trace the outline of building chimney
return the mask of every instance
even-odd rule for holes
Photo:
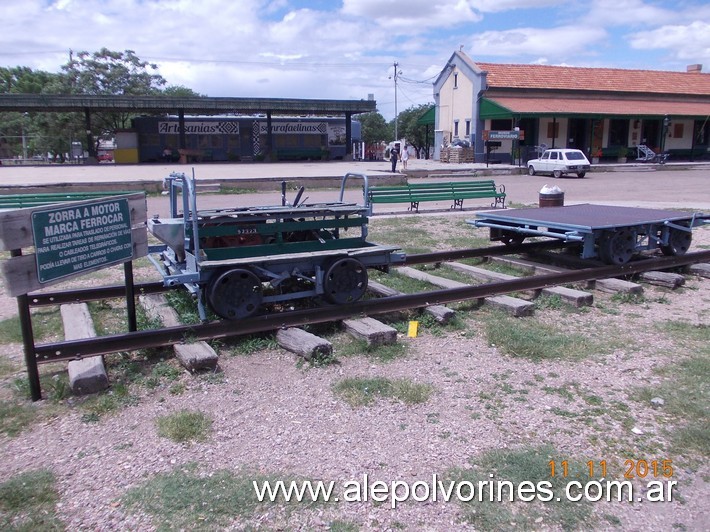
[[[690,73],[701,73],[702,71],[702,64],[693,64],[687,66],[687,72]]]

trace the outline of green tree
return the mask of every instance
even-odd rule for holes
[[[387,123],[382,115],[378,112],[370,112],[359,115],[358,120],[360,121],[362,128],[361,132],[363,141],[368,144],[374,144],[385,141],[388,141],[392,138],[393,132],[392,128]]]
[[[418,157],[421,150],[426,149],[426,126],[416,123],[422,115],[428,111],[432,104],[421,104],[423,105],[413,106],[398,114],[398,130],[399,136],[406,139],[407,143],[415,148]],[[434,139],[429,139],[430,142]]]

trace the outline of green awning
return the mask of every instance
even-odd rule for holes
[[[421,115],[417,120],[417,125],[435,125],[435,106],[431,106],[428,110]]]
[[[489,99],[483,98],[480,104],[479,117],[482,119],[501,119],[513,117],[513,111]]]

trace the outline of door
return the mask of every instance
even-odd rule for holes
[[[644,144],[650,148],[656,153],[660,153],[660,142],[661,120],[644,120],[643,123],[641,144]]]
[[[589,142],[591,135],[591,122],[589,119],[585,119],[569,118],[568,139],[567,147],[571,148],[578,149],[585,153],[589,153]]]

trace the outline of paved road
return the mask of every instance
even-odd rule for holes
[[[540,189],[545,185],[557,185],[565,192],[565,204],[580,203],[597,203],[613,205],[677,209],[695,209],[710,213],[710,167],[706,170],[694,170],[611,172],[590,172],[585,179],[569,178],[555,179],[547,176],[507,175],[494,176],[496,183],[504,185],[510,202],[514,205],[538,203]],[[280,189],[275,182],[273,191],[234,195],[199,195],[198,204],[199,209],[280,204]],[[304,196],[309,202],[336,201],[340,192],[335,189],[307,189]],[[164,197],[149,197],[149,215],[157,214],[167,216],[168,202]],[[375,213],[403,212],[407,210],[408,205],[385,205],[377,204],[374,208]],[[347,189],[344,200],[357,203],[362,203],[362,192],[357,189]],[[489,208],[489,200],[465,200],[464,208]],[[421,204],[422,212],[449,208],[450,202]],[[296,191],[289,191],[288,198],[293,199]],[[433,179],[421,179],[428,182]]]
[[[410,159],[409,170],[421,175],[431,172],[458,172],[464,170],[495,173],[490,178],[505,186],[509,202],[516,204],[535,204],[544,185],[558,185],[565,193],[565,203],[599,203],[662,208],[691,208],[710,212],[710,165],[679,166],[670,164],[658,170],[650,166],[605,167],[616,171],[592,171],[584,179],[570,178],[555,179],[549,176],[530,176],[517,174],[518,168],[508,166],[462,165],[447,164],[436,161]],[[366,173],[369,177],[390,175],[388,162],[332,162],[225,164],[199,164],[187,166],[156,164],[152,165],[46,166],[28,167],[0,166],[0,186],[26,187],[68,183],[127,183],[144,181],[159,182],[172,171],[191,172],[193,167],[198,180],[219,180],[237,186],[250,181],[276,179],[266,191],[255,194],[201,196],[197,206],[201,208],[280,204],[279,179],[296,181],[300,178],[315,177],[338,177],[350,172]],[[337,199],[337,191],[307,189],[308,202],[329,201]],[[166,215],[167,200],[150,197],[149,213]],[[348,189],[345,197],[346,201],[362,202],[361,193],[356,189]],[[465,207],[487,207],[486,200],[466,200]],[[402,206],[376,205],[375,212],[406,209]],[[447,208],[446,204],[428,204],[423,209]]]

